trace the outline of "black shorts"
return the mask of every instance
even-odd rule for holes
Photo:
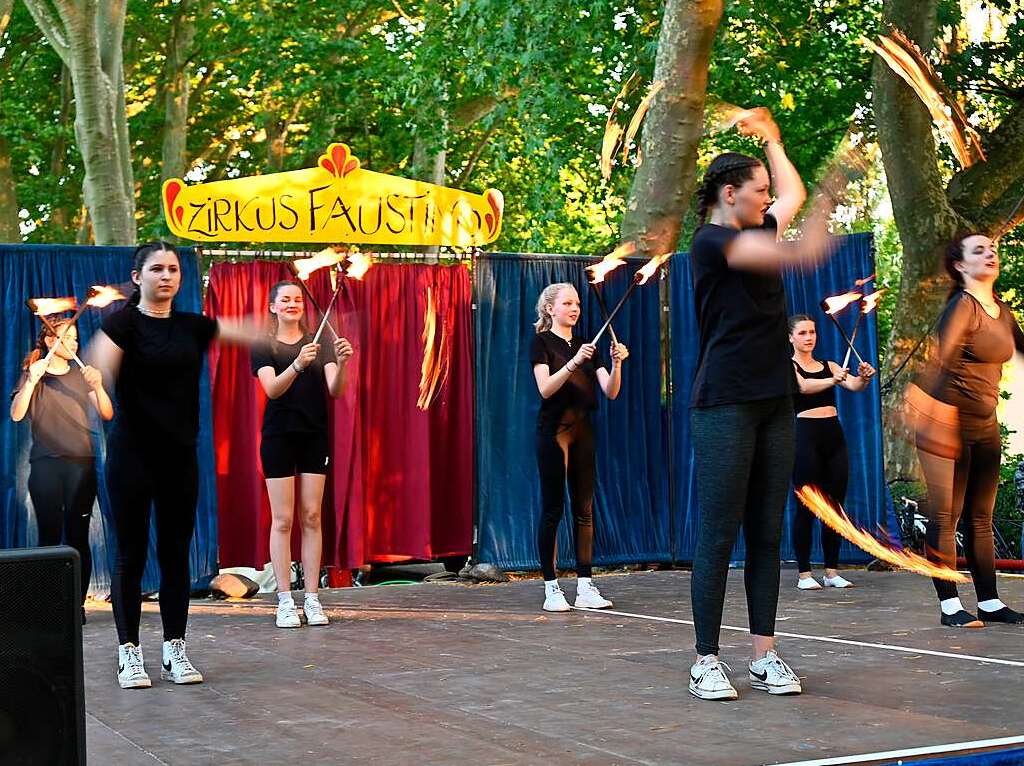
[[[263,436],[260,451],[263,474],[265,479],[292,477],[302,473],[326,475],[329,458],[329,443],[327,434],[323,432],[316,433],[288,433]]]

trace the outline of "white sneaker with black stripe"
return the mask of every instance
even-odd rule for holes
[[[774,650],[769,650],[764,657],[749,664],[749,679],[753,688],[765,691],[773,695],[802,694],[802,686],[799,678]]]
[[[144,668],[144,662],[141,647],[129,642],[118,646],[118,672],[117,677],[119,685],[122,689],[145,688],[151,688],[151,680]]]
[[[203,676],[192,664],[187,657],[184,639],[175,639],[163,642],[161,676],[163,680],[171,681],[176,684],[194,684],[203,682]]]
[[[738,698],[738,694],[726,675],[726,670],[731,670],[727,664],[720,661],[716,655],[704,655],[690,669],[689,691],[693,696],[707,700],[733,700]]]

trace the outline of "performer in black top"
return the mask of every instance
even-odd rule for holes
[[[300,286],[290,281],[282,281],[271,287],[270,309],[273,325],[269,341],[251,351],[252,369],[268,398],[263,418],[261,446],[261,461],[271,507],[270,553],[278,589],[277,627],[298,628],[301,623],[290,589],[291,557],[291,536],[298,476],[305,596],[303,609],[308,625],[327,625],[329,621],[318,598],[322,543],[321,512],[329,454],[326,395],[339,397],[345,387],[347,363],[353,352],[351,344],[344,338],[335,338],[332,353],[312,338],[303,325],[304,297]]]
[[[816,345],[816,328],[814,320],[805,313],[789,317],[789,339],[793,349],[792,359],[799,391],[793,399],[796,413],[796,455],[792,486],[814,485],[838,503],[843,503],[846,495],[849,470],[847,446],[836,408],[835,385],[851,391],[863,391],[876,372],[867,362],[860,362],[856,377],[833,361],[819,361],[812,356]],[[799,575],[797,587],[802,590],[819,589],[823,586],[813,577],[810,561],[814,514],[798,501],[795,508],[792,530],[792,540],[798,563]],[[840,588],[851,587],[852,583],[837,573],[841,536],[826,525],[820,525],[825,571],[824,586]]]
[[[94,411],[107,421],[113,416],[112,403],[103,386],[101,373],[94,367],[79,368],[70,364],[78,349],[77,328],[65,320],[52,325],[61,339],[44,323],[35,348],[24,360],[24,372],[12,396],[11,419],[19,423],[27,414],[31,424],[32,441],[28,487],[38,526],[38,545],[43,546],[59,545],[63,539],[79,553],[81,566],[81,599],[84,603],[92,571],[89,530],[97,489],[93,441],[94,433],[90,413]]]
[[[574,287],[566,282],[547,285],[540,295],[537,304],[536,334],[531,343],[530,359],[542,401],[537,421],[536,450],[541,483],[542,511],[538,532],[539,557],[545,584],[544,611],[566,611],[570,608],[558,584],[555,571],[557,530],[564,511],[564,498],[567,479],[576,540],[577,585],[575,607],[611,608],[612,602],[604,598],[592,581],[593,519],[593,500],[595,485],[595,447],[590,412],[597,407],[596,384],[609,399],[617,398],[621,385],[621,364],[630,354],[624,344],[611,343],[611,371],[594,359],[596,347],[574,337],[572,331],[580,316],[580,299]]]
[[[787,309],[780,271],[786,265],[812,265],[827,254],[827,221],[836,201],[837,171],[826,176],[822,193],[803,224],[802,238],[792,243],[778,243],[778,234],[784,231],[806,199],[803,184],[780,143],[778,129],[767,110],[759,109],[738,125],[741,131],[762,138],[771,173],[755,158],[733,152],[717,156],[709,165],[697,196],[702,224],[696,231],[689,253],[701,347],[691,403],[691,434],[695,455],[700,517],[691,588],[698,660],[691,669],[689,691],[701,699],[734,699],[737,695],[718,657],[718,643],[730,556],[741,522],[747,547],[744,574],[753,651],[749,672],[751,686],[776,694],[800,693],[800,680],[774,650],[774,626],[778,595],[780,537],[794,454],[793,375],[789,360]],[[769,191],[773,179],[778,195],[773,203]]]
[[[963,517],[964,550],[975,587],[980,620],[966,610],[959,599],[955,582],[933,579],[940,604],[940,624],[956,627],[981,627],[986,623],[1024,624],[1024,616],[1001,602],[997,589],[992,521],[1001,461],[1001,439],[996,414],[1003,363],[1009,361],[1015,351],[1024,353],[1024,336],[1009,307],[993,293],[993,286],[999,274],[999,258],[993,241],[980,233],[958,236],[948,247],[945,264],[954,286],[938,327],[938,345],[925,384],[944,411],[952,410],[957,459],[936,453],[922,433],[918,435],[918,454],[927,485],[929,521],[927,543],[929,558],[948,567],[956,568],[956,528]]]
[[[138,288],[125,307],[107,316],[93,346],[98,368],[116,381],[117,411],[107,442],[106,480],[117,541],[117,557],[112,575],[111,596],[119,640],[118,682],[122,688],[150,687],[138,638],[141,612],[141,582],[147,557],[151,509],[155,515],[158,559],[161,573],[159,603],[164,635],[161,677],[179,684],[200,683],[203,678],[187,658],[184,641],[190,593],[189,551],[195,522],[199,477],[196,450],[199,421],[199,384],[204,355],[212,339],[251,345],[259,335],[237,322],[215,321],[204,316],[175,310],[172,303],[181,283],[181,265],[173,244],[152,241],[135,249],[131,278]]]

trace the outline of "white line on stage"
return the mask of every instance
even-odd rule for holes
[[[953,753],[959,751],[998,747],[1024,743],[1024,735],[1005,738],[971,741],[880,752],[777,764],[775,766],[840,766],[844,764],[854,764],[869,761],[887,760],[924,755]]]
[[[878,643],[784,632],[776,632],[776,636],[781,637],[879,649],[915,654],[927,655],[1020,667],[1024,667],[1024,661],[1011,660],[955,653]],[[634,618],[654,621],[693,625],[693,621],[680,619],[639,614],[603,609],[583,609],[572,606],[574,610],[592,613]],[[722,625],[722,629],[747,633],[749,629],[732,626]]]

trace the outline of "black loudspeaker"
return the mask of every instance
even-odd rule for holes
[[[85,719],[80,596],[80,564],[77,552],[68,546],[0,551],[0,765],[13,766],[85,765],[86,761]]]

